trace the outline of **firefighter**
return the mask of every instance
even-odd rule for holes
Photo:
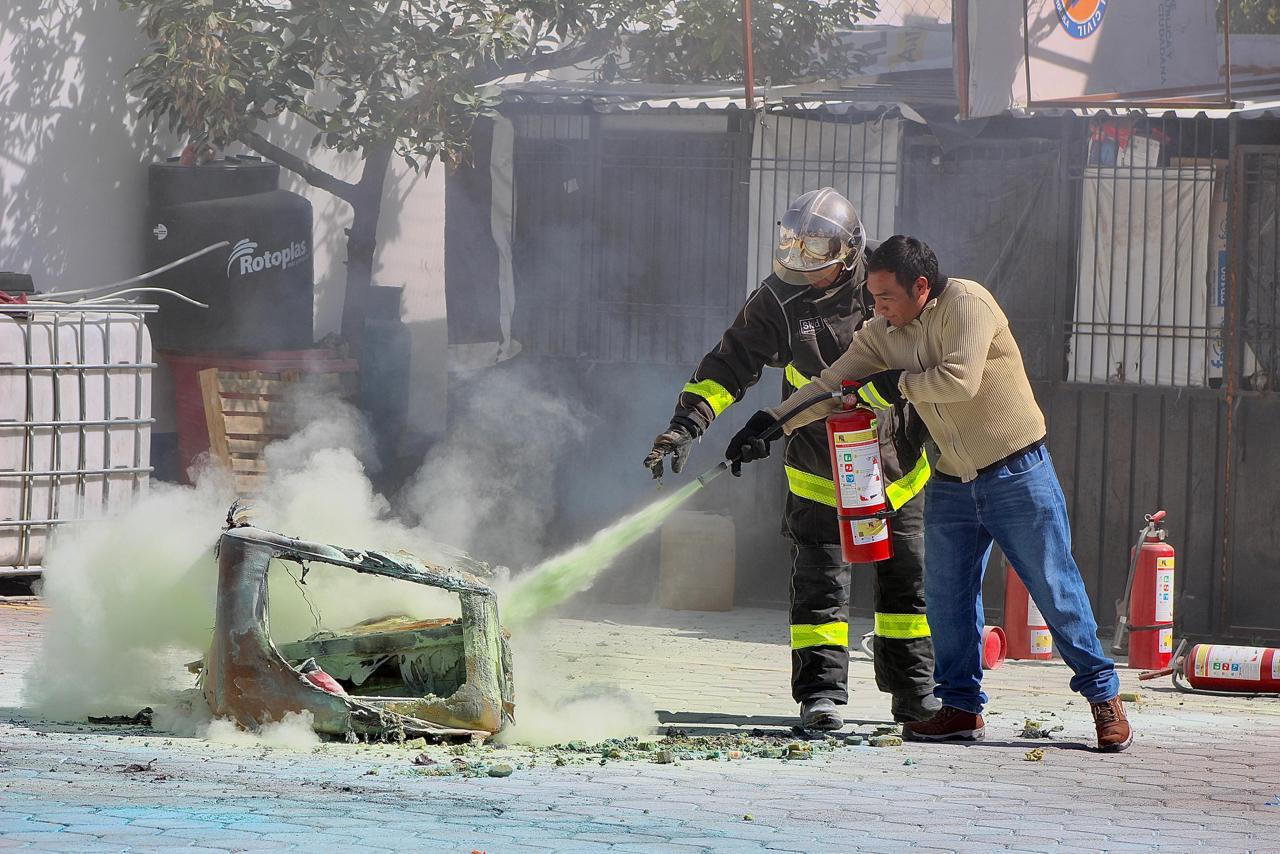
[[[851,202],[829,187],[802,194],[790,205],[780,224],[772,272],[747,300],[716,348],[704,357],[681,392],[668,428],[656,438],[644,463],[657,479],[669,454],[674,473],[684,468],[693,444],[723,412],[759,380],[765,366],[784,369],[783,400],[809,383],[845,351],[854,333],[873,314],[865,292],[864,228]],[[842,561],[825,424],[817,423],[791,434],[786,441],[785,470],[789,487],[782,532],[792,541],[790,613],[793,697],[800,705],[802,727],[833,731],[844,726],[838,707],[847,703],[850,566]],[[923,597],[922,489],[930,471],[921,447],[928,434],[911,408],[901,405],[879,416],[879,433],[888,497],[899,513],[892,523],[894,557],[876,564],[874,662],[877,686],[892,696],[891,711],[896,722],[927,720],[940,705],[933,697],[933,653]]]

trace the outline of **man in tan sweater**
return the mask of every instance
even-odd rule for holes
[[[791,431],[828,415],[839,406],[836,398],[801,409],[820,396],[839,391],[843,380],[859,381],[858,396],[878,409],[909,400],[923,418],[940,453],[925,493],[925,593],[936,652],[935,693],[944,706],[930,720],[904,725],[904,735],[911,740],[974,740],[985,734],[981,710],[988,697],[981,689],[982,574],[994,540],[1017,568],[1073,675],[1070,686],[1091,702],[1100,750],[1111,752],[1127,749],[1133,737],[1118,693],[1119,680],[1100,643],[1090,602],[1073,556],[1065,501],[1044,441],[1046,428],[1006,318],[991,294],[976,282],[941,277],[934,253],[919,239],[897,235],[884,242],[868,259],[868,289],[875,299],[876,317],[855,334],[846,352],[806,387],[769,413]],[[745,430],[731,442],[726,457],[748,461],[768,453],[767,441]]]

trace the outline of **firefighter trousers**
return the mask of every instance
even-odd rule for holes
[[[874,566],[875,633],[873,642],[874,668],[878,690],[898,696],[929,695],[933,689],[934,655],[925,612],[923,588],[924,549],[922,496],[915,497],[891,521],[893,557]],[[795,701],[826,697],[841,705],[848,701],[849,638],[848,633],[851,565],[843,562],[840,545],[794,542],[791,580],[792,693]]]

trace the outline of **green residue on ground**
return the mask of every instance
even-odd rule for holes
[[[518,577],[502,595],[502,622],[509,627],[516,627],[554,607],[575,594],[588,588],[599,574],[630,546],[655,529],[686,500],[701,488],[702,484],[696,480],[594,534],[589,540],[545,561]]]

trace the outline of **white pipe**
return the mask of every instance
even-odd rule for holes
[[[210,308],[207,304],[195,300],[171,289],[154,287],[141,287],[139,288],[130,288],[99,296],[73,301],[70,305],[78,305],[95,304],[103,301],[112,300],[129,293],[159,293],[171,296],[190,304],[202,308]]]
[[[199,250],[146,273],[110,284],[96,287],[40,295],[48,299],[92,294],[111,290],[143,281],[170,270],[187,262],[217,249],[230,245],[230,241],[224,240],[205,247]]]

